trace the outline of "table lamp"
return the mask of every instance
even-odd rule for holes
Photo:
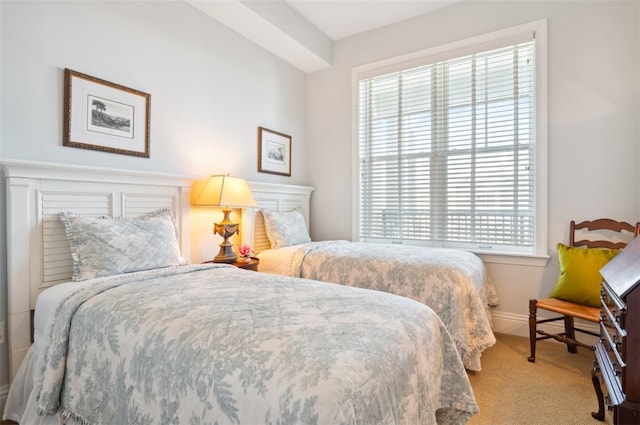
[[[223,239],[218,254],[214,257],[213,262],[228,263],[236,262],[237,258],[232,248],[233,246],[229,240],[239,229],[239,224],[231,221],[229,215],[233,208],[253,208],[257,206],[254,198],[245,179],[234,177],[227,175],[212,175],[206,179],[193,183],[191,194],[191,201],[193,205],[198,206],[220,207],[225,215],[222,221],[214,224],[213,233],[220,235]]]

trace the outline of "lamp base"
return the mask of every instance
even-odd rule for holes
[[[214,234],[218,234],[223,238],[223,242],[219,245],[220,249],[217,255],[213,260],[214,263],[236,263],[237,257],[233,250],[233,245],[228,239],[238,232],[239,225],[230,221],[229,216],[231,210],[227,208],[223,208],[224,216],[223,221],[219,223],[214,223]]]
[[[219,252],[213,260],[214,263],[233,263],[237,261],[237,257],[232,248],[231,244],[225,246],[223,242],[220,246]]]

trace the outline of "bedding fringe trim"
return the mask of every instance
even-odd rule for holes
[[[63,417],[72,421],[73,421],[73,424],[84,425],[94,425],[93,423],[88,421],[83,418],[63,407],[61,407],[59,411],[59,412]],[[66,424],[69,425],[71,424]]]
[[[495,336],[494,336],[492,341],[481,345],[477,347],[470,351],[468,351],[464,348],[462,343],[454,338],[453,337],[455,348],[463,351],[460,356],[466,369],[478,372],[481,371],[481,366],[480,357],[483,351],[495,345],[496,341]]]

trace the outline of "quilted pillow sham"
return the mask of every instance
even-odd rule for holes
[[[73,281],[80,281],[92,278],[179,265],[189,263],[181,255],[176,235],[175,221],[170,209],[163,209],[133,219],[126,218],[94,217],[81,216],[74,213],[63,212],[58,215],[64,226],[70,244],[73,263]]]
[[[271,248],[274,249],[310,242],[311,240],[306,226],[304,217],[300,209],[284,212],[277,212],[265,209],[261,209],[264,219],[266,234],[271,244]]]

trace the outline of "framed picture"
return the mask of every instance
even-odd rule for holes
[[[150,95],[137,90],[86,75],[66,68],[64,74],[64,124],[63,145],[66,146],[149,158],[150,136]]]
[[[288,135],[261,127],[258,127],[258,171],[261,172],[287,176],[291,176],[291,144],[292,138]]]

